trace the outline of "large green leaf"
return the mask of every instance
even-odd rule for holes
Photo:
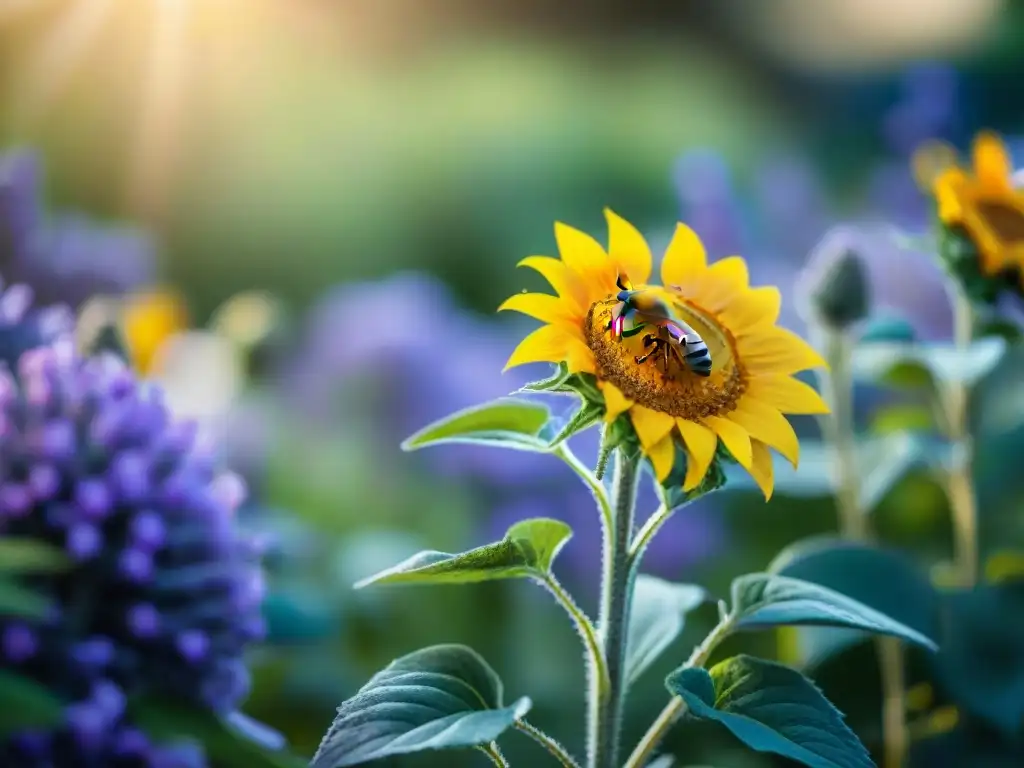
[[[227,721],[208,711],[176,701],[151,698],[131,702],[129,706],[133,720],[157,743],[193,739],[201,743],[212,762],[225,768],[307,768],[307,762],[284,751],[269,748],[254,740]]]
[[[545,452],[551,450],[550,436],[541,433],[549,421],[549,410],[540,404],[509,398],[502,399],[463,410],[434,422],[405,440],[402,445],[403,449],[409,451],[433,445],[448,444],[470,444],[494,446],[526,451]]]
[[[955,701],[965,709],[1009,735],[1019,734],[1024,720],[1024,581],[1017,580],[965,590],[956,590],[943,595],[940,625],[942,652],[933,658],[940,677]]]
[[[63,551],[43,541],[25,538],[0,537],[0,573],[26,574],[31,573],[50,573],[64,570],[70,566],[70,561]]]
[[[440,645],[419,650],[395,661],[376,675],[353,697],[341,705],[311,764],[311,768],[338,768],[365,763],[388,756],[431,750],[474,747],[492,742],[527,712],[532,704],[525,696],[509,706],[503,706],[503,686],[498,676],[474,650],[460,645]]]
[[[36,728],[48,728],[60,723],[63,716],[64,706],[60,699],[46,688],[29,679],[0,669],[0,738],[20,730]]]
[[[798,672],[783,665],[747,656],[738,656],[718,664],[709,672],[701,668],[684,668],[671,674],[665,683],[672,693],[683,698],[694,717],[720,723],[747,746],[759,752],[776,754],[813,768],[875,768],[869,752],[845,723],[842,715],[824,696],[811,681]]]
[[[632,684],[684,630],[686,614],[708,600],[708,594],[703,588],[693,585],[673,583],[641,573],[636,580],[628,629],[626,667],[627,684]]]
[[[732,613],[737,629],[755,630],[784,626],[829,626],[863,630],[871,633],[894,636],[933,650],[937,648],[935,642],[921,633],[855,600],[830,589],[803,580],[766,573],[757,573],[738,577],[732,584]]]
[[[42,619],[48,615],[52,604],[42,595],[10,579],[0,577],[0,616]]]
[[[549,571],[553,560],[572,535],[571,527],[555,519],[537,518],[519,522],[511,527],[502,540],[456,554],[433,551],[420,552],[400,564],[360,581],[355,587],[360,588],[373,584],[417,583],[424,584],[441,584],[468,583],[513,578],[542,576]]]
[[[928,637],[936,637],[939,597],[925,572],[915,566],[913,561],[897,551],[847,541],[833,537],[815,537],[794,543],[780,552],[768,568],[769,573],[803,580],[830,589],[873,609]]]

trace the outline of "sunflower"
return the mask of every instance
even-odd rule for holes
[[[183,300],[179,294],[169,289],[158,288],[130,296],[124,300],[122,312],[122,323],[125,340],[133,362],[138,371],[144,375],[152,374],[158,364],[160,351],[169,338],[188,329],[188,314]]]
[[[964,169],[955,162],[955,155],[943,144],[929,144],[919,149],[914,158],[915,171],[921,184],[934,195],[940,220],[948,227],[961,227],[977,249],[980,271],[989,278],[1015,266],[1021,270],[1022,287],[1024,287],[1024,191],[1016,190],[1012,181],[1013,168],[1006,146],[998,136],[988,131],[976,135],[972,148],[972,170]]]
[[[802,338],[776,325],[781,299],[777,287],[750,287],[746,262],[736,255],[708,264],[701,240],[689,227],[678,223],[661,265],[661,286],[648,284],[652,269],[651,249],[637,228],[606,208],[609,237],[608,251],[589,235],[559,222],[554,225],[560,259],[533,255],[520,262],[543,275],[558,295],[523,293],[510,297],[499,309],[520,312],[546,323],[523,339],[511,355],[506,368],[536,362],[566,363],[570,372],[594,376],[605,401],[607,422],[626,413],[660,483],[666,481],[674,466],[678,450],[686,453],[685,491],[698,487],[712,465],[720,441],[770,499],[774,482],[770,449],[774,449],[796,466],[799,458],[799,440],[784,414],[827,414],[827,406],[814,389],[791,375],[826,363]],[[613,335],[609,328],[621,280],[661,302],[702,337],[713,361],[707,376],[687,367],[681,356],[656,354],[640,362],[649,349],[644,335]]]

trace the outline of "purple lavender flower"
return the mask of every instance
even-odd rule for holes
[[[14,370],[0,365],[0,533],[46,540],[64,549],[75,564],[69,573],[35,577],[30,585],[52,600],[56,610],[46,622],[33,623],[0,618],[0,667],[34,678],[68,700],[64,723],[51,731],[18,733],[0,744],[0,764],[28,768],[58,765],[123,766],[206,765],[193,749],[184,763],[183,746],[158,747],[132,725],[128,703],[133,697],[151,695],[180,699],[225,715],[234,711],[248,691],[249,678],[241,656],[246,645],[263,634],[260,610],[262,583],[256,547],[234,527],[234,507],[242,500],[238,483],[217,472],[214,460],[197,444],[194,426],[173,420],[156,388],[141,382],[115,357],[79,358],[68,340],[24,352]]]
[[[155,254],[152,242],[144,233],[134,228],[101,226],[77,215],[63,214],[51,217],[43,216],[39,187],[41,174],[38,156],[31,151],[19,150],[0,154],[0,270],[7,278],[30,286],[41,304],[65,304],[75,309],[95,295],[125,293],[151,282],[155,268]]]
[[[19,358],[25,351],[51,342],[57,338],[72,333],[74,320],[72,314],[63,306],[40,310],[33,307],[33,291],[27,286],[18,284],[5,287],[0,277],[0,362],[11,368],[15,367]]]

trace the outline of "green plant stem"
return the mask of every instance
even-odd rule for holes
[[[624,449],[615,450],[612,489],[613,506],[612,525],[604,527],[603,564],[599,626],[603,652],[608,674],[608,686],[592,686],[588,710],[588,768],[618,768],[616,764],[620,738],[622,709],[625,691],[624,679],[627,626],[635,574],[629,563],[629,549],[632,532],[639,465],[637,456],[625,456]]]
[[[611,528],[613,513],[608,495],[603,485],[596,475],[587,468],[570,449],[566,443],[562,443],[555,449],[555,454],[577,473],[591,491],[597,502],[602,519],[602,524],[606,530]]]
[[[954,536],[954,557],[962,585],[971,586],[977,582],[979,567],[978,517],[972,475],[973,445],[969,421],[969,389],[962,379],[949,383],[942,402],[949,439],[955,452],[946,480],[946,489],[951,511]],[[954,341],[959,351],[964,351],[972,344],[974,329],[974,313],[969,298],[957,286],[951,290],[955,321]]]
[[[510,765],[498,746],[497,742],[490,742],[489,744],[480,746],[479,749],[491,759],[492,763],[500,768],[510,768]]]
[[[605,689],[609,684],[608,671],[600,641],[596,630],[590,619],[576,604],[572,597],[551,572],[547,572],[541,580],[541,584],[549,590],[571,618],[579,633],[586,649],[591,670],[596,676],[596,683],[601,689]]]
[[[856,541],[864,541],[872,538],[867,511],[862,508],[853,412],[852,339],[842,331],[829,331],[826,343],[826,355],[831,370],[819,377],[825,397],[831,407],[831,414],[823,417],[822,428],[833,449],[837,504],[839,508],[840,531],[844,537]],[[878,638],[875,642],[878,655],[883,694],[882,709],[884,768],[902,768],[909,745],[905,715],[906,711],[904,656],[901,643],[893,638]]]
[[[654,513],[650,515],[638,531],[632,541],[629,548],[629,557],[632,564],[636,567],[650,542],[662,526],[671,516],[671,512],[666,505],[662,504]]]
[[[516,722],[514,727],[534,740],[559,761],[563,768],[579,768],[579,765],[560,743],[541,730],[537,728],[525,720],[521,719]]]
[[[624,764],[623,768],[642,768],[648,761],[673,724],[687,711],[685,701],[680,697],[674,696],[665,707],[634,749],[631,755]],[[717,647],[730,633],[733,627],[733,618],[726,615],[695,649],[683,668],[699,667],[704,665]]]

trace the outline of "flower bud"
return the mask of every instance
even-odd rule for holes
[[[833,231],[825,237],[812,253],[802,283],[802,303],[806,319],[834,330],[843,330],[867,317],[871,308],[871,290],[865,265],[854,244],[848,231]]]

